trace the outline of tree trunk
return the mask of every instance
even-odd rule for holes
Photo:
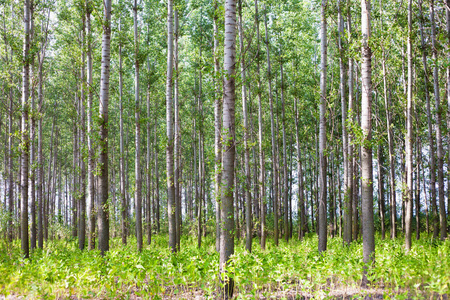
[[[245,69],[245,51],[244,46],[243,27],[242,4],[242,0],[239,0],[239,33],[240,55],[241,60],[240,65],[242,95],[243,116],[244,144],[244,153],[245,175],[244,188],[246,208],[245,212],[246,226],[246,250],[251,253],[252,243],[252,199],[250,190],[251,186],[250,178],[251,180],[250,163],[250,156],[248,142],[249,136],[250,134],[248,121],[247,104],[246,78]]]
[[[407,99],[406,122],[406,128],[407,130],[405,140],[406,177],[405,204],[405,245],[408,252],[411,248],[412,224],[413,202],[412,196],[413,186],[412,150],[412,75],[412,43],[411,39],[412,31],[412,0],[409,0],[408,5],[408,24],[407,59],[408,70],[407,89]]]
[[[213,51],[214,57],[214,82],[215,86],[214,105],[215,143],[214,141],[215,151],[215,189],[216,211],[216,251],[220,253],[220,241],[221,223],[220,216],[221,204],[220,200],[221,176],[221,170],[222,166],[221,161],[222,152],[221,135],[221,121],[222,105],[221,84],[223,84],[223,80],[220,71],[218,29],[218,19],[219,15],[218,6],[218,1],[214,0],[214,7],[213,29],[214,33],[214,47]]]
[[[125,164],[124,134],[123,113],[123,88],[122,47],[122,43],[120,40],[119,43],[119,103],[120,121],[119,119],[120,133],[120,156],[119,160],[120,168],[120,182],[121,204],[121,212],[122,220],[121,224],[122,238],[122,242],[125,246],[127,243],[127,216],[128,210],[126,194],[126,187]],[[119,33],[121,30],[121,17],[119,14]]]
[[[258,58],[256,59],[257,65],[258,89],[258,137],[259,155],[260,173],[259,177],[260,193],[260,209],[261,213],[260,217],[261,229],[261,237],[260,244],[262,250],[265,250],[266,239],[265,228],[266,203],[265,186],[265,166],[263,144],[263,114],[261,89],[260,64],[259,60],[260,52],[260,38],[259,23],[258,4],[258,0],[255,0],[255,20],[257,35],[257,52]]]
[[[135,205],[136,227],[137,250],[141,253],[143,244],[142,223],[142,187],[140,167],[140,117],[139,94],[139,40],[138,33],[137,4],[137,0],[134,0],[133,14],[134,26],[134,32],[135,76]]]
[[[172,111],[173,103],[172,91],[173,63],[173,0],[168,0],[168,8],[167,25],[168,29],[167,44],[167,66],[166,89],[166,112],[167,134],[166,162],[167,166],[167,186],[168,208],[169,242],[169,246],[173,252],[176,252],[176,240],[175,205],[174,173],[174,141],[173,118],[173,109]]]
[[[224,73],[226,74],[224,82],[223,130],[222,134],[223,138],[223,169],[222,178],[221,201],[222,206],[221,213],[221,218],[223,226],[221,234],[220,251],[220,271],[224,286],[222,293],[222,299],[232,299],[234,286],[233,276],[227,276],[227,269],[230,256],[234,254],[234,236],[233,197],[235,161],[235,76],[235,65],[236,47],[235,43],[236,35],[236,0],[226,0],[225,5],[225,26],[224,57]]]
[[[93,131],[93,80],[92,73],[93,69],[92,52],[91,18],[92,4],[90,0],[87,0],[86,7],[87,47],[87,76],[88,98],[87,105],[88,113],[87,128],[88,156],[87,195],[89,206],[89,239],[88,244],[89,250],[95,250],[95,232],[96,228],[95,220],[96,210],[94,198],[94,157],[94,149],[92,137]]]
[[[148,245],[152,244],[151,243],[152,231],[152,197],[151,197],[153,189],[151,177],[152,175],[151,168],[152,170],[151,161],[151,139],[150,122],[151,118],[150,109],[150,81],[147,86],[147,117],[148,119],[146,123],[147,135],[147,166],[146,164],[147,170],[147,225],[147,229],[148,233],[147,240]],[[148,59],[147,64],[147,70],[150,75],[150,64]]]
[[[439,87],[439,65],[437,61],[437,48],[436,33],[434,15],[434,0],[431,0],[430,11],[431,30],[432,48],[432,58],[434,62],[433,74],[435,105],[435,112],[436,124],[435,128],[436,136],[437,160],[438,166],[438,184],[439,206],[439,216],[440,238],[442,241],[446,239],[447,235],[447,223],[445,206],[444,183],[443,165],[444,159],[444,152],[442,142],[442,110]]]
[[[22,112],[21,133],[21,174],[20,179],[21,213],[21,249],[25,258],[29,257],[28,221],[28,176],[29,144],[28,121],[29,99],[29,70],[30,66],[29,61],[30,39],[30,23],[31,19],[30,12],[30,0],[24,0],[24,16],[23,23],[24,27],[23,50],[22,89],[22,95],[21,108]]]
[[[363,260],[366,265],[364,268],[363,286],[367,285],[368,281],[367,277],[368,269],[374,262],[375,258],[374,224],[373,217],[373,182],[372,159],[372,129],[371,120],[372,116],[371,112],[372,102],[372,71],[371,60],[372,52],[369,44],[369,40],[371,35],[370,12],[370,0],[361,0],[361,20],[362,46],[361,50],[362,60],[361,68],[362,84],[361,117],[361,127],[363,135],[361,150],[361,181],[362,189],[361,193],[362,205],[363,254]]]
[[[321,64],[320,87],[321,92],[320,101],[320,115],[319,138],[319,196],[319,221],[318,226],[319,240],[318,249],[320,253],[327,249],[327,180],[326,168],[327,170],[325,153],[326,149],[326,121],[325,117],[326,111],[326,97],[327,57],[327,25],[326,14],[327,0],[322,0],[321,9],[321,29],[320,33],[321,39]]]
[[[351,201],[350,193],[351,195],[351,187],[348,180],[349,176],[348,147],[348,139],[346,127],[347,117],[347,103],[345,90],[346,86],[345,84],[346,76],[346,66],[344,61],[345,57],[344,42],[343,36],[344,34],[344,22],[341,10],[342,4],[340,0],[338,3],[338,28],[339,34],[338,38],[339,54],[340,78],[341,111],[342,113],[342,138],[343,152],[343,180],[344,196],[346,208],[344,211],[344,241],[348,246],[351,242],[351,203],[348,202]]]
[[[79,207],[78,236],[79,249],[83,251],[85,247],[86,217],[86,171],[84,157],[84,153],[83,149],[85,146],[86,129],[85,124],[85,89],[86,85],[85,70],[85,39],[85,15],[83,12],[82,17],[82,22],[81,43],[82,49],[80,80],[81,78],[80,91],[80,130],[81,128],[80,137],[79,153],[80,173],[80,198]],[[54,167],[56,170],[56,159],[54,163]],[[57,148],[55,148],[55,156],[57,152]],[[56,189],[56,185],[53,188],[54,192]],[[56,179],[56,174],[54,175],[55,179]]]
[[[110,65],[110,48],[111,26],[111,0],[104,0],[104,10],[102,46],[101,80],[100,87],[100,95],[99,108],[100,116],[98,121],[100,134],[99,143],[100,147],[98,165],[99,163],[99,185],[98,200],[99,205],[98,210],[98,248],[103,256],[109,249],[109,218],[108,195],[108,113],[109,91]]]
[[[272,167],[272,172],[273,181],[272,185],[274,190],[273,195],[274,203],[273,207],[274,221],[274,237],[275,245],[278,246],[278,238],[279,234],[278,225],[278,186],[277,163],[277,155],[275,133],[275,127],[273,102],[272,87],[271,77],[272,77],[271,67],[270,60],[270,55],[269,40],[267,24],[267,13],[264,5],[265,14],[264,12],[265,30],[265,40],[267,56],[267,72],[269,91],[270,110],[271,120],[271,127]]]
[[[174,163],[175,167],[174,174],[175,196],[175,213],[176,235],[176,239],[177,249],[180,250],[181,228],[181,220],[182,216],[181,211],[180,183],[180,164],[181,166],[180,157],[180,129],[179,106],[179,91],[178,68],[178,45],[179,29],[178,14],[178,10],[175,10],[174,15],[175,50],[174,53],[175,78],[174,83],[174,115],[175,119],[174,126],[175,135],[174,140]]]

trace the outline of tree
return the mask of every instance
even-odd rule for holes
[[[102,55],[101,74],[100,93],[99,106],[100,116],[98,122],[100,136],[99,141],[99,157],[98,161],[99,167],[98,184],[99,188],[98,227],[98,248],[103,256],[109,249],[109,217],[108,194],[108,113],[109,91],[110,67],[110,49],[111,27],[111,0],[104,0],[104,7],[103,28],[102,45]]]
[[[372,159],[372,127],[371,122],[372,116],[371,112],[372,102],[372,64],[371,66],[372,52],[369,43],[371,35],[371,22],[370,24],[371,13],[370,0],[361,0],[361,27],[362,39],[361,54],[362,58],[361,69],[362,82],[361,117],[362,140],[361,151],[361,181],[362,189],[361,193],[362,209],[363,250],[363,260],[366,265],[364,268],[363,286],[366,286],[368,282],[367,275],[369,266],[374,263],[375,255],[374,227],[373,214],[373,182]]]
[[[245,214],[246,224],[246,247],[247,251],[251,252],[252,242],[252,199],[250,190],[251,186],[250,179],[251,176],[250,171],[250,155],[248,143],[249,135],[249,129],[247,107],[246,75],[245,70],[245,55],[243,31],[242,25],[243,21],[242,12],[242,0],[239,0],[239,38],[241,62],[240,64],[241,70],[240,69],[242,84],[241,83],[242,93],[242,98],[244,130],[244,143],[245,177],[245,181],[244,185],[246,206]]]
[[[320,33],[321,45],[321,58],[320,89],[320,113],[319,136],[319,205],[318,203],[319,215],[318,232],[319,238],[318,251],[321,252],[325,251],[327,247],[327,176],[326,174],[327,170],[325,153],[326,149],[326,121],[325,117],[326,111],[326,103],[327,95],[326,97],[327,73],[327,21],[326,16],[327,0],[322,0],[321,9],[321,29]]]
[[[25,258],[29,257],[28,219],[28,184],[29,142],[28,121],[29,99],[29,80],[30,58],[29,54],[30,48],[30,33],[31,27],[30,0],[24,0],[24,17],[23,22],[24,28],[23,49],[22,90],[22,95],[21,108],[22,112],[21,127],[21,168],[20,185],[21,207],[21,248]]]
[[[223,114],[223,125],[222,129],[223,151],[222,160],[223,166],[221,196],[221,217],[222,227],[220,247],[220,271],[223,282],[222,299],[228,299],[232,298],[234,286],[234,282],[232,277],[227,275],[227,268],[230,257],[234,252],[234,219],[233,198],[235,162],[235,80],[236,71],[235,69],[236,43],[236,0],[226,0],[225,5],[225,19],[224,60],[224,71],[225,77],[224,81]]]
[[[173,115],[173,103],[172,90],[173,82],[172,84],[173,70],[173,0],[169,0],[168,3],[167,28],[168,35],[167,36],[167,65],[166,88],[166,113],[167,135],[166,160],[167,178],[168,217],[169,221],[169,246],[173,252],[176,252],[176,234],[175,211],[175,199],[174,176],[174,154],[173,150],[174,146]]]
[[[407,130],[405,139],[406,165],[407,180],[406,185],[406,201],[405,206],[406,210],[405,215],[405,245],[407,250],[411,249],[412,222],[413,204],[412,193],[413,185],[412,149],[412,99],[412,71],[413,73],[412,64],[412,43],[411,39],[412,31],[412,0],[409,0],[408,5],[408,30],[407,49],[408,71],[407,103],[406,118],[406,128]]]
[[[139,91],[139,47],[137,10],[138,10],[137,4],[137,0],[134,0],[133,14],[134,26],[134,34],[135,74],[135,202],[136,224],[136,229],[137,247],[138,251],[142,251],[143,236],[142,231],[142,186],[140,166],[140,122]]]

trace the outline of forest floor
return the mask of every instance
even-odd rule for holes
[[[122,245],[119,238],[111,239],[110,250],[105,257],[101,257],[98,251],[79,251],[75,240],[64,239],[49,241],[42,250],[38,249],[33,252],[30,260],[21,258],[19,241],[10,244],[0,240],[0,299],[217,299],[220,288],[218,273],[219,256],[216,252],[213,237],[207,237],[203,242],[202,248],[198,249],[195,236],[183,237],[179,254],[171,254],[168,247],[168,236],[154,235],[151,246],[146,246],[140,254],[136,250],[136,241],[130,238],[128,245]],[[236,250],[229,271],[235,279],[235,299],[447,299],[450,292],[450,241],[440,242],[425,237],[413,243],[412,251],[406,252],[401,238],[394,241],[376,238],[376,256],[374,266],[370,269],[369,278],[372,284],[366,290],[360,287],[363,267],[362,256],[362,243],[358,241],[352,243],[350,247],[343,247],[342,238],[329,238],[327,251],[321,256],[317,250],[317,237],[311,236],[302,241],[292,240],[288,243],[281,241],[278,247],[269,242],[262,252],[255,238],[252,253],[245,252],[242,240],[236,242]]]

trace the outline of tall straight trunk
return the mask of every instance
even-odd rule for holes
[[[326,102],[327,60],[327,25],[326,14],[327,0],[322,0],[321,9],[321,29],[320,33],[321,43],[321,63],[320,86],[320,114],[319,137],[319,192],[318,207],[319,213],[318,232],[319,238],[318,249],[320,253],[327,249],[327,179],[326,168],[327,170],[325,153],[326,149],[326,121],[325,117],[326,111]]]
[[[147,177],[147,195],[146,193],[147,201],[147,232],[148,230],[147,242],[150,246],[152,235],[152,197],[151,197],[153,189],[152,182],[152,174],[151,169],[152,171],[151,160],[151,139],[150,122],[151,118],[150,109],[150,83],[148,83],[147,88],[147,97],[146,101],[147,109],[147,115],[148,121],[146,122],[147,138],[147,153],[146,151],[147,161],[146,169]],[[150,74],[150,63],[148,59],[147,64],[147,70]]]
[[[156,193],[155,198],[155,207],[154,205],[155,211],[156,227],[158,234],[160,231],[160,211],[159,184],[159,173],[158,154],[157,123],[157,119],[155,116],[154,131],[154,144],[155,166],[155,186],[156,184],[155,193]],[[157,101],[155,101],[155,113],[156,111],[157,113],[158,109]]]
[[[383,150],[380,145],[377,147],[378,167],[378,205],[380,218],[381,228],[381,234],[383,241],[385,238],[385,201],[384,180],[384,170],[383,166],[384,162]]]
[[[390,91],[388,92],[387,76],[386,63],[386,56],[384,46],[382,50],[383,89],[384,102],[384,106],[386,115],[386,123],[388,142],[389,168],[389,193],[390,227],[390,238],[395,240],[396,236],[396,192],[395,169],[395,158],[393,140],[393,134],[391,126],[392,119],[392,115],[390,110],[392,106],[391,103],[391,96]]]
[[[424,26],[423,21],[419,21],[419,26],[421,38],[422,56],[422,60],[424,72],[424,89],[426,101],[427,113],[428,136],[429,148],[429,162],[430,168],[429,172],[430,176],[430,200],[432,208],[433,237],[433,238],[437,238],[438,234],[439,234],[438,229],[439,226],[437,216],[436,188],[436,172],[435,151],[433,135],[432,117],[431,112],[431,102],[428,87],[429,82],[428,73],[427,61],[428,61],[425,41],[424,32]],[[421,17],[419,20],[423,20],[422,4],[422,0],[419,0],[418,3],[419,10]]]
[[[78,210],[79,206],[78,197],[79,192],[78,159],[78,129],[79,123],[78,118],[78,108],[79,102],[76,94],[75,99],[75,106],[76,114],[73,121],[73,144],[72,150],[73,154],[72,161],[72,173],[73,177],[72,194],[72,224],[71,222],[72,237],[77,237],[78,231]],[[53,151],[54,122],[53,121],[50,142],[50,152],[48,168],[48,181],[46,187],[47,200],[44,204],[44,237],[47,241],[47,233],[46,235],[47,227],[47,218],[45,206],[48,204],[49,198],[51,171],[51,159]],[[45,174],[44,177],[45,180]]]
[[[43,157],[43,149],[42,145],[43,141],[42,116],[40,116],[38,120],[38,138],[37,161],[38,165],[37,172],[37,188],[38,210],[38,232],[37,236],[38,240],[38,246],[41,250],[43,247],[43,230],[44,232],[43,224],[44,220],[43,209],[44,204],[43,193],[44,178]],[[44,51],[43,55],[39,55],[38,89],[38,108],[39,116],[42,112],[43,108],[43,67]],[[12,169],[12,162],[11,167]]]
[[[35,179],[36,172],[34,167],[30,167],[30,177],[29,191],[31,199],[30,204],[31,222],[31,226],[30,247],[32,252],[36,248],[37,234],[36,214]],[[34,161],[36,160],[35,133],[35,114],[36,110],[35,101],[35,89],[32,84],[31,97],[31,109],[32,113],[30,121],[30,160],[29,165],[32,166],[37,163]],[[33,60],[33,64],[31,68],[32,79],[35,75],[34,57]],[[32,19],[33,23],[33,8],[31,11]]]
[[[140,167],[140,121],[139,86],[139,40],[138,33],[137,4],[137,0],[134,0],[133,14],[134,26],[134,37],[135,71],[135,205],[136,227],[137,248],[139,252],[142,251],[143,242],[142,225],[142,187]]]
[[[120,138],[119,145],[120,143],[120,155],[119,159],[120,169],[120,183],[121,205],[121,213],[122,221],[121,219],[122,242],[125,246],[127,243],[127,216],[128,210],[126,194],[126,187],[125,164],[125,158],[124,139],[123,104],[123,72],[122,63],[123,65],[122,56],[122,43],[120,40],[119,45],[119,108],[119,113],[120,118],[119,122]],[[119,14],[119,33],[121,30],[121,17]]]
[[[413,191],[413,178],[412,155],[412,108],[412,78],[413,74],[412,63],[412,43],[411,39],[412,31],[412,0],[409,0],[408,5],[408,28],[407,51],[408,78],[407,81],[407,97],[406,120],[406,128],[407,130],[405,140],[406,177],[405,204],[405,245],[408,252],[411,248],[412,225],[413,203],[412,195]]]
[[[86,57],[85,52],[85,15],[83,12],[82,17],[82,28],[81,37],[82,53],[81,62],[82,60],[80,79],[81,79],[80,90],[80,130],[81,128],[80,137],[80,143],[79,150],[80,154],[79,158],[80,168],[80,201],[79,205],[80,209],[79,213],[78,230],[78,241],[80,250],[84,250],[85,247],[86,231],[86,172],[83,147],[84,149],[85,145],[86,130],[85,121],[85,89],[86,85],[85,70]],[[55,150],[55,157],[57,154],[57,147]],[[54,168],[56,168],[56,159],[54,163]],[[56,185],[52,188],[56,191]],[[56,173],[54,177],[56,180]]]
[[[348,178],[349,178],[348,169],[349,169],[348,154],[348,137],[346,128],[347,116],[347,102],[345,90],[346,86],[345,82],[346,78],[346,72],[344,42],[343,36],[344,34],[344,22],[341,10],[342,2],[338,1],[338,30],[339,34],[338,38],[339,54],[340,80],[341,111],[342,113],[342,124],[343,170],[343,182],[344,196],[346,208],[344,211],[344,241],[348,246],[351,242],[351,204],[349,205],[351,189]]]
[[[214,89],[215,87],[214,96],[214,113],[215,135],[214,145],[215,149],[215,183],[216,217],[216,251],[220,253],[220,237],[221,227],[220,214],[221,206],[220,202],[221,168],[222,145],[221,142],[221,123],[222,103],[221,86],[223,82],[222,76],[220,74],[219,48],[218,31],[218,19],[219,15],[218,6],[218,1],[214,0],[214,7],[213,29],[214,33],[214,47],[213,51],[214,57]]]
[[[361,193],[363,244],[363,260],[366,265],[364,268],[363,285],[367,285],[368,281],[367,274],[369,266],[374,263],[375,257],[374,225],[373,214],[373,182],[372,159],[372,148],[371,144],[372,136],[372,126],[371,122],[372,116],[371,112],[372,102],[372,67],[371,63],[372,53],[369,41],[371,34],[370,14],[371,14],[370,0],[361,0],[361,22],[362,44],[361,52],[362,58],[361,70],[362,82],[361,119],[361,128],[363,133],[363,137],[361,149],[361,181],[362,189]]]
[[[174,61],[175,76],[174,81],[174,130],[174,175],[175,197],[175,213],[176,235],[176,239],[177,249],[180,250],[181,228],[181,217],[182,219],[181,210],[180,183],[180,164],[181,166],[180,157],[180,130],[179,107],[179,91],[178,68],[178,43],[179,31],[178,10],[175,10],[174,15],[174,34],[175,38]]]
[[[259,158],[260,171],[259,176],[260,200],[259,202],[261,215],[260,216],[261,237],[260,241],[261,249],[264,250],[266,242],[265,225],[266,220],[265,219],[266,212],[265,205],[266,200],[265,189],[265,164],[264,160],[263,137],[263,114],[261,89],[260,64],[259,56],[261,55],[260,46],[260,38],[258,6],[258,0],[255,0],[255,22],[257,34],[257,53],[258,57],[256,60],[257,66],[258,88],[258,136]]]
[[[13,227],[14,205],[14,192],[13,169],[13,130],[13,111],[14,107],[13,98],[13,88],[11,83],[9,90],[9,97],[8,130],[8,168],[7,166],[8,174],[8,211],[9,215],[8,226],[8,242],[11,243],[13,239]],[[42,124],[42,120],[40,117],[38,124],[38,129],[39,135],[38,140],[38,146],[42,147],[41,139],[42,131],[40,124]],[[38,207],[43,207],[39,204],[39,200],[42,200],[42,196],[40,199],[38,195]],[[39,225],[39,213],[38,215],[38,227]],[[39,243],[38,244],[39,248],[42,248]],[[39,183],[38,185],[38,193],[39,191]],[[39,174],[38,176],[38,183],[39,181]],[[42,189],[42,183],[41,185],[41,191]],[[42,154],[42,150],[40,153]],[[39,154],[39,148],[38,151]],[[38,165],[41,166],[41,164]]]
[[[422,165],[422,160],[421,141],[420,136],[417,132],[416,135],[416,170],[415,191],[415,205],[416,217],[415,215],[416,223],[416,240],[420,240],[420,172]],[[417,114],[417,107],[415,110],[415,113],[416,123],[418,119]]]
[[[98,161],[99,167],[99,174],[98,178],[99,182],[98,191],[98,201],[99,205],[98,210],[98,248],[103,256],[109,249],[109,217],[108,194],[108,113],[109,91],[110,65],[110,48],[111,26],[111,0],[104,0],[104,9],[102,47],[101,79],[100,88],[100,96],[99,107],[100,117],[98,121],[100,134],[99,143],[99,157]]]
[[[235,162],[235,101],[236,97],[235,92],[235,78],[236,72],[235,68],[236,46],[236,0],[226,0],[225,4],[224,67],[225,78],[224,82],[223,125],[223,166],[221,196],[221,213],[222,227],[220,247],[220,277],[224,284],[222,295],[222,299],[230,299],[233,295],[234,284],[233,277],[227,276],[227,269],[230,256],[234,254],[234,236],[233,197]]]
[[[298,191],[298,206],[297,210],[298,214],[298,221],[299,225],[298,238],[300,241],[305,235],[305,226],[306,222],[305,213],[305,200],[304,189],[305,189],[303,181],[303,174],[300,139],[299,128],[300,130],[299,121],[299,116],[298,101],[295,97],[295,113],[296,135],[297,161]]]
[[[87,0],[86,5],[86,18],[87,40],[87,89],[88,94],[87,109],[87,124],[88,162],[87,187],[87,195],[89,206],[89,235],[88,246],[90,250],[95,250],[95,232],[96,228],[95,219],[95,215],[96,211],[94,197],[94,148],[92,139],[93,129],[93,80],[92,73],[93,69],[92,52],[91,18],[92,4],[90,0]]]
[[[274,207],[273,213],[274,215],[274,237],[275,245],[279,246],[278,245],[278,238],[279,234],[278,225],[278,186],[277,163],[277,149],[275,135],[275,127],[273,102],[272,85],[271,78],[272,74],[270,60],[270,52],[268,31],[267,22],[267,12],[264,6],[265,14],[264,12],[265,34],[265,40],[267,56],[267,72],[269,91],[270,112],[271,118],[271,127],[272,167],[273,185],[274,193],[273,191]]]
[[[246,76],[245,71],[245,51],[244,46],[243,27],[242,4],[242,0],[239,0],[239,34],[240,56],[241,60],[240,65],[242,97],[244,134],[244,153],[245,175],[244,188],[246,208],[245,210],[246,228],[246,250],[251,252],[252,244],[252,199],[250,190],[251,186],[250,156],[248,142],[250,132],[249,130],[247,106]]]
[[[354,186],[354,174],[353,161],[354,155],[353,138],[353,134],[348,131],[347,136],[348,157],[347,155],[348,163],[348,169],[346,181],[347,181],[347,197],[345,205],[345,210],[344,214],[348,214],[347,221],[345,225],[347,232],[347,241],[344,236],[344,238],[349,244],[352,240],[353,216],[353,208],[355,200],[353,196]],[[354,114],[355,116],[354,108],[354,62],[353,58],[349,56],[348,61],[348,110],[350,114],[348,117],[352,122],[354,119]],[[351,37],[351,32],[352,28],[351,21],[351,10],[349,9],[350,1],[347,1],[347,16],[348,28],[347,28],[349,37]],[[348,43],[350,43],[353,41],[349,38]]]
[[[283,195],[284,211],[284,233],[286,242],[288,242],[290,237],[289,214],[289,208],[288,191],[289,193],[288,184],[288,173],[287,171],[288,167],[287,162],[286,139],[285,109],[284,90],[284,83],[283,78],[284,80],[283,63],[283,58],[280,54],[281,59],[280,63],[281,91],[280,95],[282,108],[282,129],[283,151],[283,172],[284,182],[285,182],[283,191],[284,191]]]
[[[21,249],[25,258],[29,257],[28,221],[28,182],[29,138],[28,125],[29,95],[29,71],[30,65],[29,61],[30,39],[30,25],[31,21],[30,10],[30,0],[24,0],[24,16],[23,23],[24,27],[23,48],[22,88],[22,95],[21,108],[22,112],[21,133],[21,168],[20,185],[21,207]]]
[[[447,111],[446,118],[447,128],[450,128],[450,67],[448,64],[446,69],[447,81]],[[448,41],[446,46],[450,45],[450,0],[445,1],[446,20],[447,38]],[[447,218],[450,210],[450,188],[448,188],[450,185],[450,172],[447,171]],[[448,140],[447,149],[447,170],[450,170],[450,130],[447,130],[447,142]],[[447,52],[447,60],[450,60],[450,52]],[[449,51],[449,48],[446,49]]]
[[[176,240],[175,205],[174,171],[174,149],[173,111],[173,100],[172,93],[173,85],[172,81],[173,73],[173,0],[168,0],[168,7],[167,26],[168,30],[167,43],[167,65],[166,88],[166,108],[167,138],[166,157],[167,179],[168,216],[169,236],[169,246],[173,252],[176,252]]]
[[[440,238],[441,240],[445,240],[447,236],[447,222],[445,205],[444,182],[443,164],[445,155],[442,142],[442,107],[440,98],[439,81],[439,65],[437,59],[437,47],[435,23],[434,14],[435,14],[434,7],[434,0],[431,0],[430,11],[431,32],[432,46],[432,58],[434,62],[433,74],[435,105],[435,112],[436,124],[435,128],[436,136],[437,160],[438,166],[438,184],[439,206],[439,216]]]

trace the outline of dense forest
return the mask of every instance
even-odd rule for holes
[[[450,251],[449,228],[450,188],[450,1],[260,0],[138,0],[4,0],[0,2],[0,69],[0,282],[0,296],[48,299],[199,298],[228,299],[305,298],[390,297],[404,299],[447,298],[450,293]]]

